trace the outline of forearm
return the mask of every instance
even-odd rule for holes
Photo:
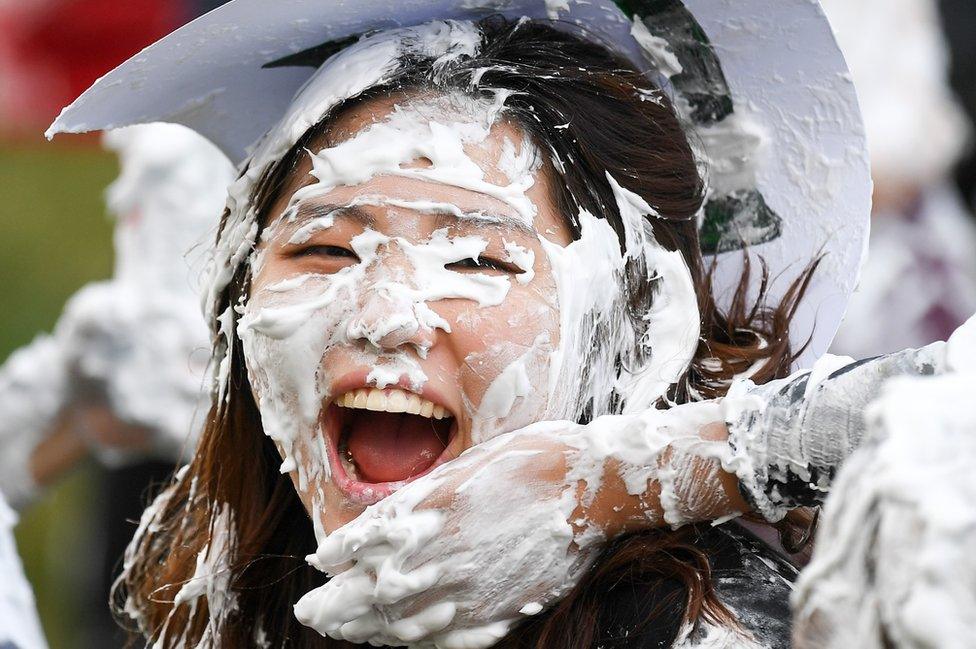
[[[722,469],[720,461],[707,458],[692,458],[687,468],[693,477],[691,481],[677,487],[670,485],[672,500],[662,503],[662,482],[656,478],[649,481],[646,490],[638,494],[630,494],[622,477],[619,463],[611,463],[605,472],[603,482],[595,497],[587,506],[581,505],[574,514],[574,520],[582,517],[598,526],[609,539],[621,534],[669,526],[721,520],[740,515],[749,511],[749,506],[741,495],[737,476]],[[581,501],[585,489],[580,488],[579,497]]]
[[[66,364],[57,340],[50,336],[37,336],[31,344],[14,352],[0,368],[0,443],[4,447],[0,457],[0,488],[13,506],[21,507],[33,497],[37,484],[31,470],[31,459],[39,445],[51,431],[67,400],[67,375]]]
[[[737,477],[722,467],[730,452],[725,424],[721,420],[721,408],[717,402],[681,405],[665,411],[656,410],[634,417],[626,416],[604,417],[581,429],[576,453],[570,453],[568,463],[573,466],[568,471],[569,477],[577,479],[577,499],[579,506],[572,516],[573,521],[583,520],[595,525],[608,537],[631,531],[722,519],[739,515],[749,510],[740,492]],[[585,526],[576,525],[579,531]]]
[[[920,350],[909,350],[860,362],[837,357],[825,357],[814,368],[759,387],[746,381],[733,387],[728,398],[721,402],[680,405],[665,411],[651,411],[636,418],[604,417],[583,428],[589,447],[579,453],[603,456],[603,471],[599,480],[583,477],[578,488],[579,509],[573,515],[595,524],[609,536],[628,531],[724,519],[754,509],[769,520],[777,520],[792,508],[821,504],[839,467],[859,445],[864,433],[864,410],[879,393],[882,385],[893,376],[932,374],[938,372],[944,343],[937,343]]]
[[[90,448],[86,439],[80,434],[70,412],[66,412],[56,419],[52,427],[43,435],[41,440],[34,448],[29,459],[28,466],[32,480],[38,487],[47,487],[56,481],[89,455]]]

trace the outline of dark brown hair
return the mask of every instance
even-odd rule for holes
[[[344,110],[378,95],[433,88],[479,94],[482,88],[509,90],[505,111],[551,156],[550,174],[563,164],[554,184],[556,203],[576,235],[580,208],[608,221],[623,242],[623,226],[605,172],[649,203],[663,218],[652,223],[655,238],[668,250],[679,250],[689,266],[698,295],[702,336],[691,368],[669,395],[671,403],[721,396],[732,376],[757,365],[753,378],[758,382],[785,375],[794,359],[788,336],[789,322],[813,270],[808,268],[773,309],[763,304],[768,274],[762,267],[758,301],[746,299],[751,280],[748,263],[728,310],[719,310],[712,292],[711,275],[700,254],[696,217],[703,201],[703,179],[687,134],[670,101],[638,69],[600,46],[538,22],[512,23],[496,18],[482,21],[483,49],[473,58],[459,60],[433,78],[430,62],[417,61],[389,83],[343,105],[309,132],[259,180],[252,198],[263,228],[271,206],[300,161],[306,146],[327,133],[328,125]],[[213,644],[231,648],[254,646],[260,635],[276,647],[341,647],[349,645],[322,637],[297,622],[291,608],[300,596],[326,580],[303,559],[316,548],[311,523],[288,476],[279,474],[280,454],[264,432],[244,368],[242,347],[234,336],[227,401],[212,408],[191,464],[160,496],[131,545],[115,593],[118,616],[134,620],[138,631],[164,648]],[[597,642],[600,598],[623,581],[634,584],[678,583],[667,597],[642,602],[645,620],[673,638],[678,629],[666,614],[678,611],[677,622],[706,618],[732,624],[734,618],[722,605],[711,586],[707,557],[679,534],[661,531],[631,536],[611,544],[581,584],[550,610],[519,627],[497,646],[510,648],[585,649]],[[198,555],[210,542],[218,512],[229,512],[236,545],[223,563],[233,602],[210,611],[206,596],[189,603],[173,604],[179,591],[193,576]],[[249,289],[248,267],[243,263],[219,298],[214,314],[237,302]],[[628,300],[634,315],[646,312],[654,288],[634,272],[627,283]],[[470,81],[475,70],[482,70],[477,87]]]

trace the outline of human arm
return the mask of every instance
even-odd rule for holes
[[[295,608],[298,619],[331,637],[396,645],[424,640],[443,646],[489,647],[521,619],[534,614],[566,593],[588,568],[606,538],[630,529],[680,522],[742,511],[734,479],[728,480],[728,496],[712,488],[722,467],[717,458],[728,448],[720,427],[707,427],[720,416],[720,405],[708,403],[645,412],[639,415],[603,417],[585,426],[564,422],[545,422],[489,440],[368,509],[363,516],[321,540],[312,564],[334,576],[327,585],[306,595]],[[719,439],[702,439],[702,427]]]
[[[56,418],[51,427],[41,435],[28,460],[28,470],[34,485],[38,488],[48,487],[89,456],[89,445],[79,433],[70,416],[65,413]]]
[[[68,380],[67,363],[58,340],[54,336],[40,335],[28,345],[13,352],[0,368],[0,442],[2,449],[0,456],[0,490],[14,507],[22,507],[35,497],[39,484],[32,470],[32,457],[42,441],[48,438],[67,400]],[[38,468],[45,474],[62,464],[51,445],[41,450]]]
[[[866,409],[880,394],[884,385],[892,378],[936,375],[945,373],[947,343],[937,342],[918,349],[911,349],[857,362],[841,357],[824,357],[810,370],[759,386],[747,382],[733,386],[723,403],[733,457],[723,465],[739,477],[741,491],[754,509],[769,521],[778,521],[792,508],[822,504],[841,465],[861,445],[867,430]],[[950,340],[971,336],[976,320],[969,320]]]
[[[145,427],[128,423],[116,416],[108,404],[94,401],[73,403],[63,409],[50,426],[41,436],[30,456],[28,468],[35,484],[40,487],[50,486],[82,461],[92,455],[101,456],[106,453],[111,453],[113,458],[129,454],[137,457],[151,449],[152,431]]]
[[[14,507],[23,508],[37,497],[39,491],[53,483],[95,451],[100,455],[107,452],[140,454],[150,447],[151,433],[145,428],[124,422],[115,415],[102,396],[94,390],[79,390],[79,379],[71,370],[72,360],[65,351],[62,337],[41,334],[29,344],[15,351],[0,368],[0,490]]]
[[[791,506],[820,502],[839,464],[862,442],[864,410],[891,376],[941,373],[946,346],[940,343],[860,363],[828,358],[812,369],[762,387],[743,383],[723,402],[690,404],[628,416],[602,417],[583,427],[567,422],[546,422],[494,438],[367,510],[362,516],[321,541],[312,564],[334,576],[328,584],[307,594],[295,609],[301,621],[332,637],[400,644],[422,639],[444,647],[463,640],[471,647],[490,646],[518,620],[539,611],[566,592],[589,566],[601,541],[622,532],[733,516],[749,509],[740,492],[772,521]]]

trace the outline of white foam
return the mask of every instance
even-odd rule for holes
[[[971,645],[971,630],[976,622],[976,563],[971,550],[976,542],[976,514],[973,509],[976,487],[972,465],[976,452],[976,413],[972,398],[976,377],[976,318],[951,337],[946,353],[945,376],[892,378],[868,411],[869,439],[845,464],[824,507],[817,544],[811,563],[801,574],[792,602],[795,613],[795,647],[829,649],[844,647],[919,649],[926,647],[958,649]]]

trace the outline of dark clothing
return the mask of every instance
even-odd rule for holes
[[[942,25],[950,55],[950,83],[969,119],[971,125],[976,125],[976,7],[971,0],[939,0],[939,6],[942,17]],[[956,171],[956,180],[968,207],[972,207],[976,198],[976,151],[971,150],[958,164]]]
[[[752,632],[758,644],[774,649],[788,649],[790,645],[791,625],[789,597],[799,571],[784,558],[741,526],[731,523],[714,528],[701,543],[703,547],[708,547],[712,565],[714,584],[721,600],[733,610],[744,627]]]
[[[753,635],[756,645],[770,649],[788,649],[790,645],[790,621],[789,598],[793,583],[798,573],[797,569],[771,548],[735,522],[715,527],[704,525],[696,526],[687,540],[706,553],[711,564],[713,585],[720,599],[737,617],[741,625]],[[681,620],[686,601],[683,587],[677,581],[646,586],[642,593],[629,583],[611,590],[605,599],[599,627],[603,630],[594,649],[666,649],[672,647],[681,630]],[[658,616],[651,625],[640,626],[649,614],[647,602],[666,601],[671,596],[675,596],[665,615]],[[694,647],[693,639],[688,646]]]

